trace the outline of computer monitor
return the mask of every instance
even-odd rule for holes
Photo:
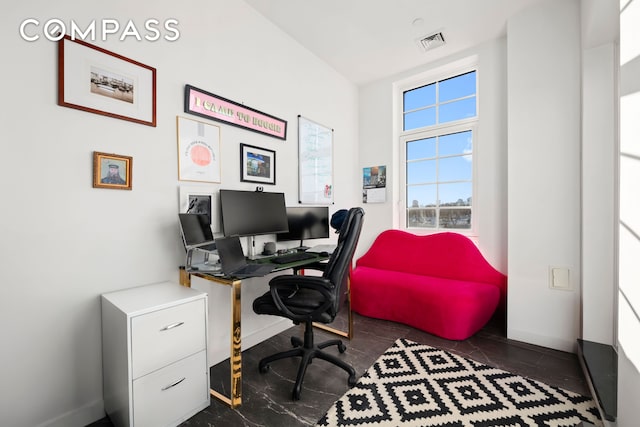
[[[228,236],[249,236],[287,232],[288,226],[284,193],[250,191],[230,190],[220,189],[220,200],[223,235]]]
[[[300,247],[303,247],[303,240],[308,239],[329,238],[329,209],[325,206],[313,206],[309,207],[297,206],[295,207],[287,207],[286,209],[289,231],[285,233],[281,233],[276,236],[278,241],[296,240],[300,240]]]
[[[208,215],[204,214],[199,214],[179,213],[179,218],[183,242],[186,248],[213,242],[214,240],[213,234],[210,227]]]

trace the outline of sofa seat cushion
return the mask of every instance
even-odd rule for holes
[[[447,339],[460,340],[468,338],[484,326],[492,316],[501,299],[501,291],[498,286],[486,283],[443,278],[374,268],[360,265],[351,272],[351,284],[352,309],[361,315],[403,323]]]

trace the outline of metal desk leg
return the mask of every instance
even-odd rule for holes
[[[180,267],[179,274],[179,284],[186,287],[191,287],[191,280],[190,273],[188,273],[184,267]]]
[[[240,406],[242,402],[242,393],[241,328],[241,280],[234,280],[219,278],[198,273],[192,273],[195,275],[211,282],[231,287],[231,329],[230,352],[230,398],[210,388],[210,395],[218,399],[227,404],[232,408],[236,408]],[[191,273],[188,273],[184,268],[180,268],[180,285],[191,287]]]
[[[231,318],[231,342],[230,365],[230,373],[231,397],[229,398],[210,388],[210,395],[228,404],[232,408],[236,408],[240,406],[242,402],[242,372],[241,349],[241,280],[235,280],[229,283],[232,291],[231,296],[232,311]]]

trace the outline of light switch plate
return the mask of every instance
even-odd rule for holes
[[[555,267],[551,266],[549,270],[550,270],[549,284],[552,289],[571,290],[570,273],[569,268],[563,267]]]

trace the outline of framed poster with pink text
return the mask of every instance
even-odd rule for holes
[[[287,121],[230,100],[187,84],[185,86],[184,109],[185,113],[193,114],[197,116],[235,126],[283,140],[286,140],[287,126]]]

